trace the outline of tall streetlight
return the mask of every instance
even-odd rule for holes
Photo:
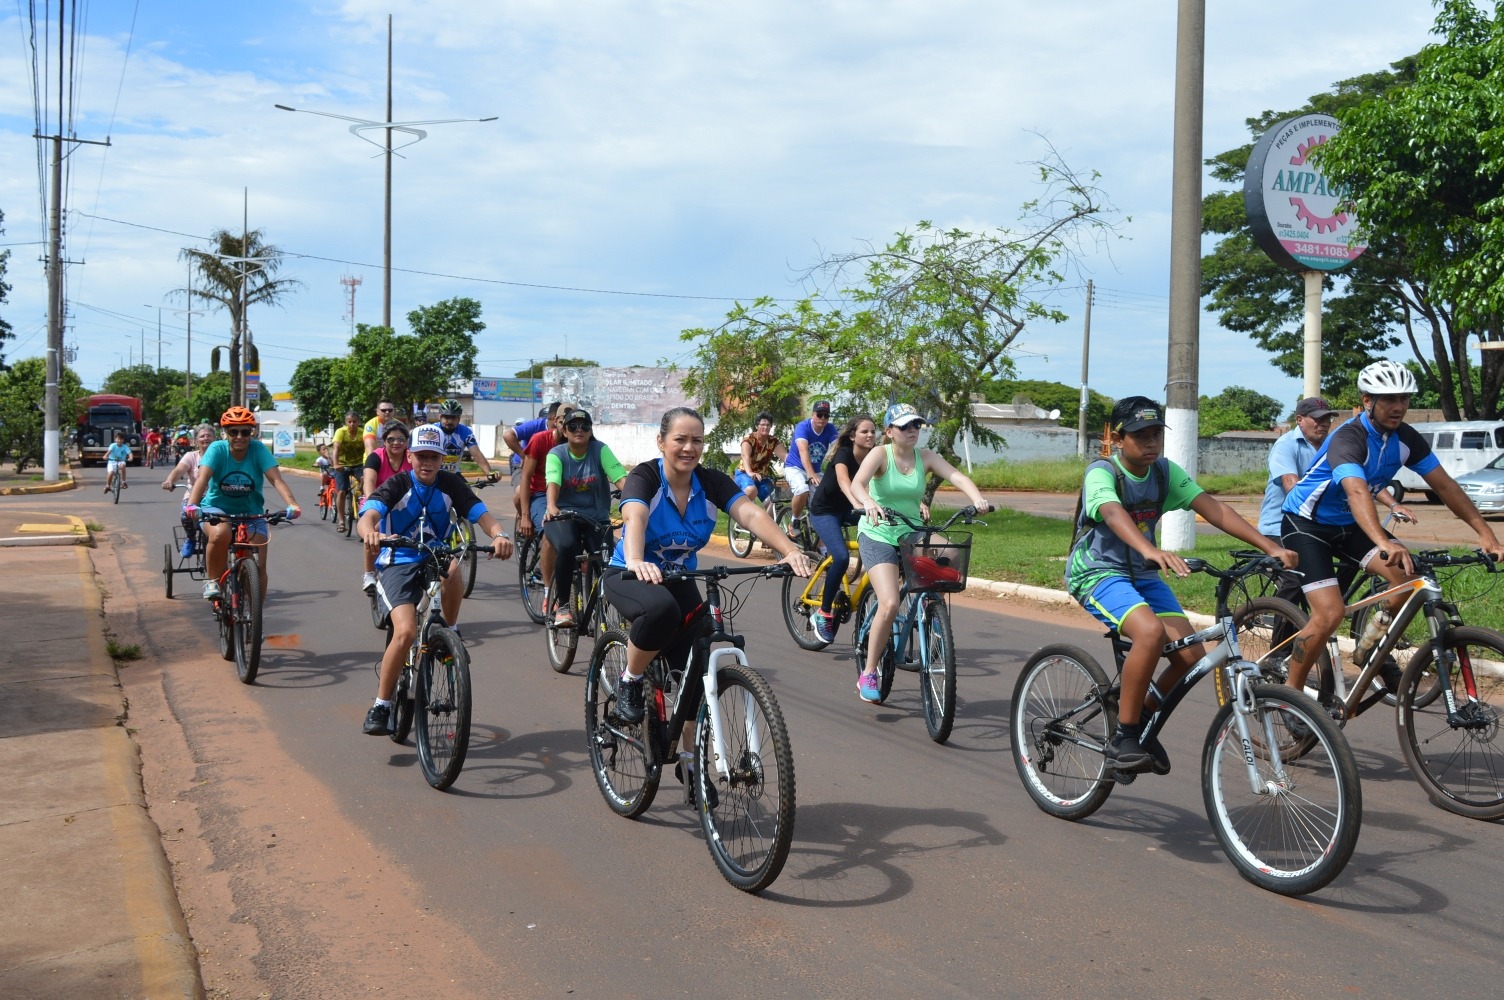
[[[427,132],[418,127],[440,124],[496,121],[498,116],[479,118],[431,120],[398,122],[392,121],[392,17],[388,17],[388,34],[386,106],[386,121],[376,121],[309,109],[299,109],[276,103],[275,108],[286,111],[319,115],[353,123],[348,127],[351,134],[380,148],[385,162],[384,211],[383,294],[382,325],[391,329],[391,245],[392,223],[391,203],[392,185],[392,156],[396,150],[412,145],[427,137]],[[385,142],[378,143],[363,133],[372,129],[383,129]],[[392,131],[402,132],[411,138],[395,148],[392,144]]]

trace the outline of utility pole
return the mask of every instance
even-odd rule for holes
[[[34,139],[51,141],[52,158],[49,182],[48,255],[47,259],[48,307],[44,417],[43,460],[44,482],[57,482],[60,477],[61,434],[60,429],[60,387],[63,347],[64,297],[62,271],[64,264],[61,229],[62,207],[62,142],[110,146],[109,140],[101,141],[85,140],[63,134],[65,117],[64,83],[69,76],[66,60],[67,42],[70,35],[64,26],[65,5],[60,4],[58,32],[57,129],[53,135],[34,134]]]
[[[1091,311],[1094,295],[1093,281],[1089,278],[1087,283],[1081,376],[1081,383],[1078,422],[1078,453],[1084,460],[1088,453],[1088,415],[1089,392],[1088,387],[1089,353],[1091,321]]]
[[[1200,287],[1201,273],[1202,122],[1204,96],[1205,0],[1178,0],[1174,117],[1169,328],[1167,366],[1165,455],[1194,478],[1197,471]],[[1194,550],[1196,522],[1191,511],[1168,513],[1162,521],[1161,547],[1171,551]]]
[[[392,224],[392,142],[393,86],[392,82],[393,46],[393,32],[392,15],[389,13],[388,22],[386,112],[386,120],[384,152],[385,170],[384,199],[383,305],[382,316],[382,326],[391,329],[391,268]]]

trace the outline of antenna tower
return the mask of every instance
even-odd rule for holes
[[[356,290],[362,283],[362,277],[345,275],[340,278],[340,283],[346,287],[347,306],[343,319],[349,324],[350,334],[353,338],[355,331],[355,310]]]

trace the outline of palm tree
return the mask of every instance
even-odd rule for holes
[[[210,251],[186,249],[181,253],[202,280],[191,289],[177,289],[174,294],[198,296],[229,311],[232,329],[229,351],[229,371],[232,386],[231,405],[245,405],[244,380],[242,376],[242,354],[246,354],[247,368],[258,368],[254,344],[249,342],[249,330],[246,324],[246,308],[252,304],[277,305],[284,296],[303,284],[296,279],[275,277],[282,263],[282,253],[279,248],[264,243],[262,229],[240,234],[221,229],[211,234],[210,240],[217,249]],[[219,347],[211,355],[211,369],[218,371]]]

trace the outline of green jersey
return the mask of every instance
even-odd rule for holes
[[[1079,599],[1089,594],[1106,576],[1145,577],[1157,575],[1158,570],[1151,566],[1102,521],[1101,508],[1108,502],[1120,503],[1141,532],[1157,547],[1157,526],[1164,512],[1186,510],[1203,491],[1182,468],[1165,458],[1160,458],[1143,478],[1133,476],[1116,456],[1089,463],[1083,483],[1081,511],[1077,524],[1077,537],[1068,559],[1065,577],[1068,593]]]

